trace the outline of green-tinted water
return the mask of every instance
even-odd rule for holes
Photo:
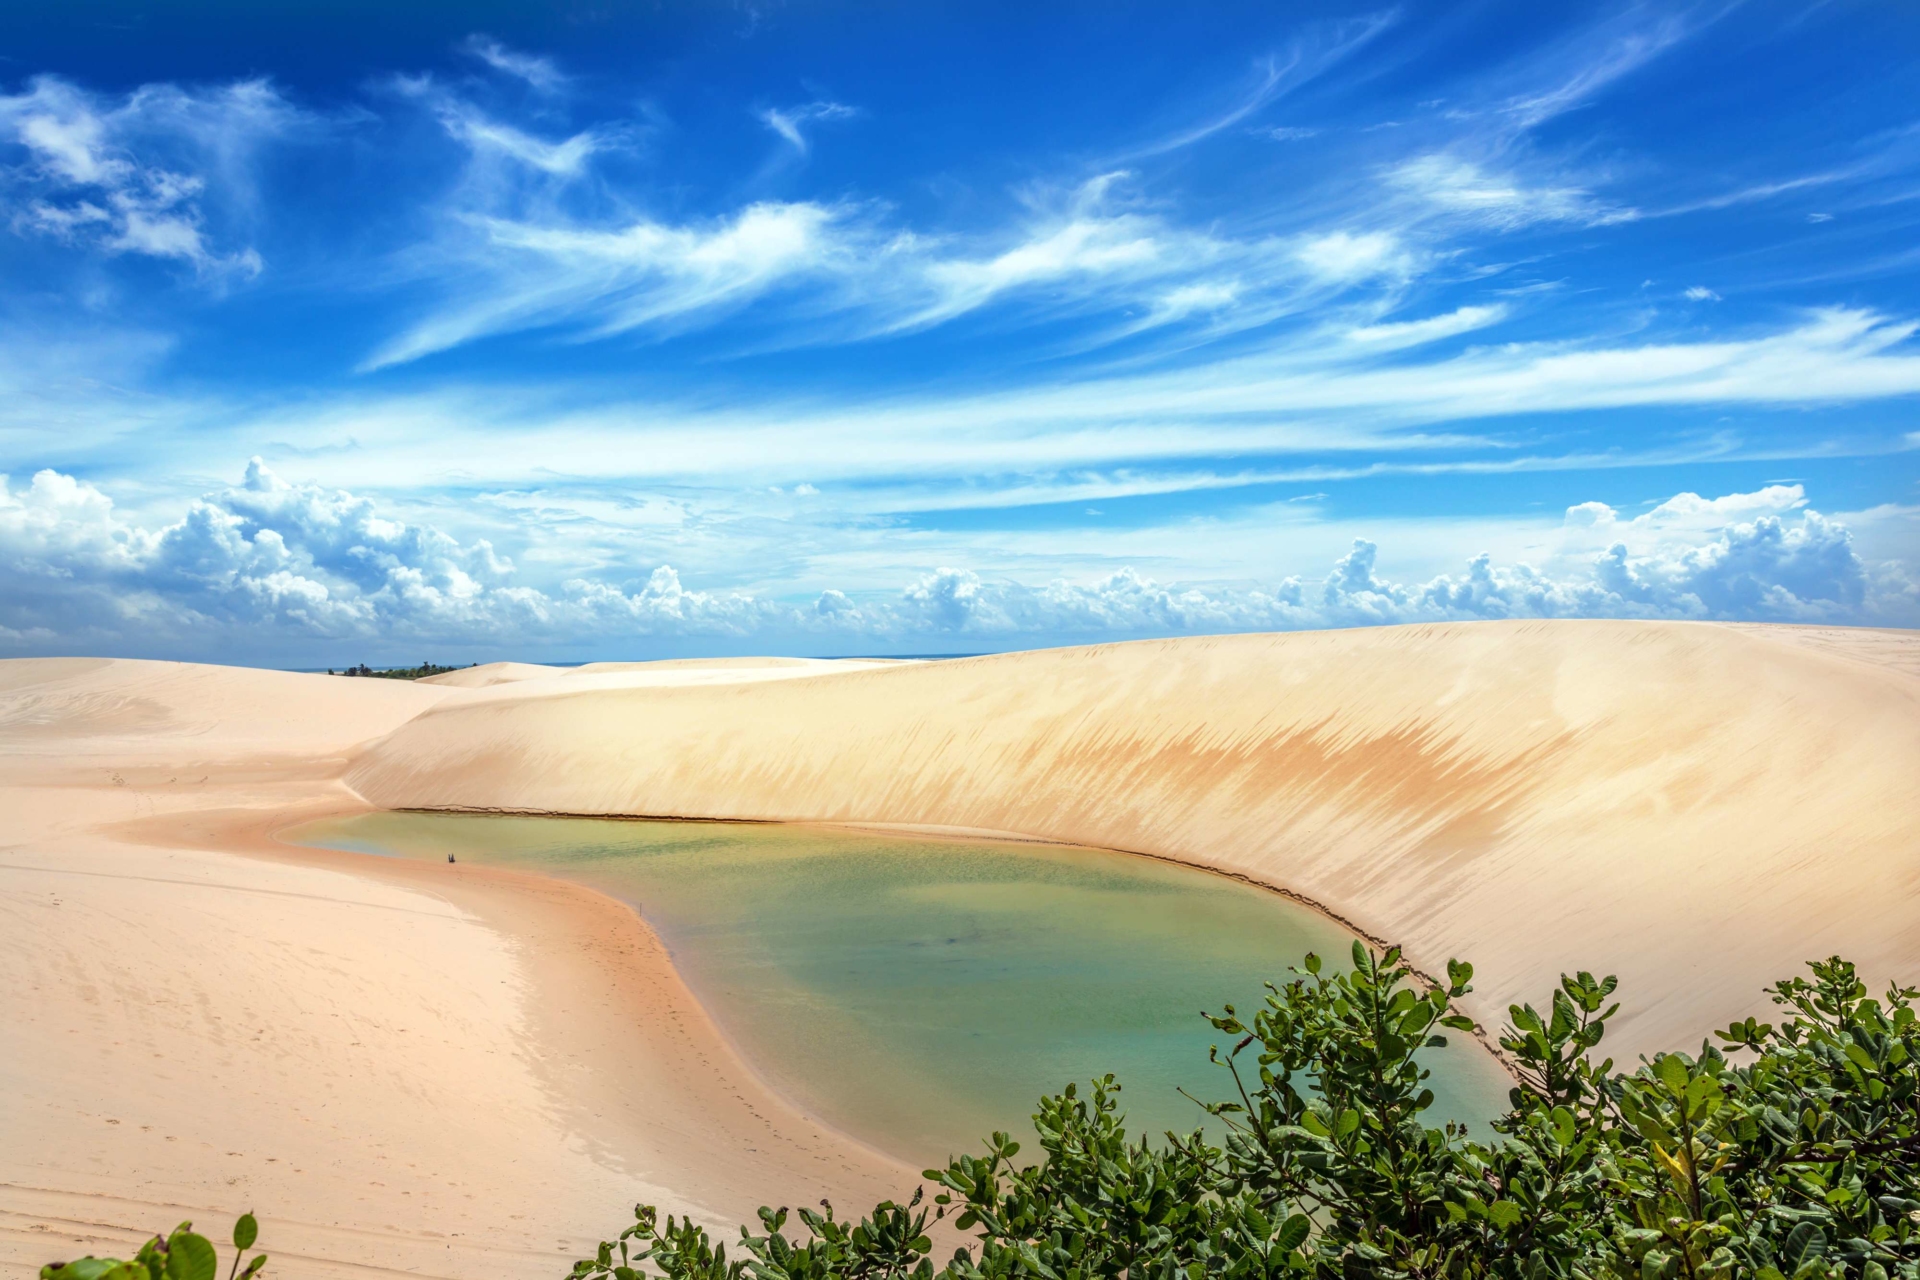
[[[1023,1132],[1037,1096],[1111,1070],[1135,1131],[1190,1130],[1205,1117],[1177,1089],[1223,1098],[1231,1084],[1206,1058],[1217,1037],[1198,1010],[1257,1006],[1265,979],[1279,977],[1309,950],[1344,958],[1352,939],[1329,920],[1276,895],[1206,873],[1112,852],[981,841],[927,840],[815,827],[385,813],[309,825],[288,837],[306,845],[442,860],[447,856],[561,873],[636,905],[665,941],[689,986],[763,1077],[825,1121],[911,1161],[935,1162],[996,1128]],[[1482,1050],[1460,1041],[1433,1056],[1436,1115],[1482,1123],[1503,1108],[1507,1080]]]

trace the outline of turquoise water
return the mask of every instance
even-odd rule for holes
[[[1122,1103],[1136,1132],[1190,1131],[1206,1117],[1178,1091],[1224,1098],[1232,1084],[1206,1057],[1219,1036],[1198,1015],[1232,1001],[1244,1011],[1309,950],[1343,959],[1352,937],[1329,920],[1288,900],[1229,879],[1129,855],[1044,845],[917,838],[804,826],[381,813],[308,825],[285,838],[315,846],[444,861],[446,856],[562,874],[635,905],[664,940],[688,985],[755,1069],[777,1089],[826,1122],[912,1162],[942,1161],[996,1128],[1026,1134],[1035,1098],[1109,1070],[1123,1083]],[[1435,1116],[1469,1121],[1478,1133],[1503,1107],[1508,1082],[1485,1052],[1459,1038],[1432,1058]]]

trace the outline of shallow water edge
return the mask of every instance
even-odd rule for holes
[[[935,1160],[1029,1114],[1034,1098],[1094,1073],[1116,1071],[1136,1132],[1192,1128],[1203,1115],[1178,1092],[1223,1093],[1205,1059],[1213,1033],[1196,1015],[1230,997],[1247,1009],[1310,948],[1338,961],[1356,932],[1294,894],[1170,859],[1030,840],[995,840],[859,825],[418,812],[375,813],[284,832],[288,841],[409,857],[459,856],[563,875],[635,905],[666,944],[683,978],[754,1071],[808,1112],[872,1146],[918,1160]],[[1491,1060],[1463,1045],[1436,1053],[1434,1083],[1448,1117],[1481,1122],[1503,1109],[1507,1080]]]

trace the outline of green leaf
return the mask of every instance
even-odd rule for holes
[[[90,1256],[60,1265],[49,1264],[40,1269],[40,1280],[145,1280],[145,1268],[133,1262],[94,1258]]]
[[[1521,1220],[1522,1212],[1518,1205],[1509,1200],[1499,1199],[1488,1206],[1487,1217],[1502,1230],[1510,1229]]]
[[[1447,964],[1450,994],[1462,994],[1465,988],[1472,978],[1474,969],[1471,963],[1450,959]]]
[[[214,1247],[207,1238],[187,1230],[178,1230],[169,1238],[166,1266],[167,1280],[217,1280],[217,1255]]]
[[[1307,1238],[1311,1226],[1310,1221],[1305,1215],[1296,1213],[1290,1216],[1283,1225],[1275,1239],[1276,1246],[1283,1251],[1290,1251],[1298,1248]]]
[[[1825,1241],[1823,1233],[1812,1222],[1800,1222],[1789,1234],[1780,1251],[1779,1258],[1782,1270],[1790,1274],[1797,1272],[1803,1261],[1820,1257],[1824,1252]]]
[[[1688,1083],[1688,1070],[1677,1054],[1662,1054],[1654,1062],[1654,1074],[1676,1097],[1683,1096]]]
[[[242,1215],[234,1225],[232,1238],[235,1248],[243,1251],[252,1247],[258,1237],[258,1224],[253,1214],[249,1212]]]

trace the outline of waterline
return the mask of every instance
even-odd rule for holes
[[[381,813],[311,824],[284,837],[300,844],[409,857],[468,860],[561,874],[634,905],[665,941],[685,981],[758,1073],[808,1111],[870,1144],[916,1163],[938,1161],[994,1129],[1024,1130],[1036,1097],[1111,1070],[1135,1132],[1190,1131],[1205,1117],[1180,1091],[1223,1097],[1231,1084],[1205,1057],[1218,1036],[1198,1015],[1231,1002],[1246,1011],[1310,949],[1340,960],[1353,939],[1333,921],[1269,891],[1176,864],[1076,847],[788,825]],[[1508,1080],[1487,1054],[1465,1039],[1434,1055],[1435,1116],[1483,1124],[1503,1107]]]

